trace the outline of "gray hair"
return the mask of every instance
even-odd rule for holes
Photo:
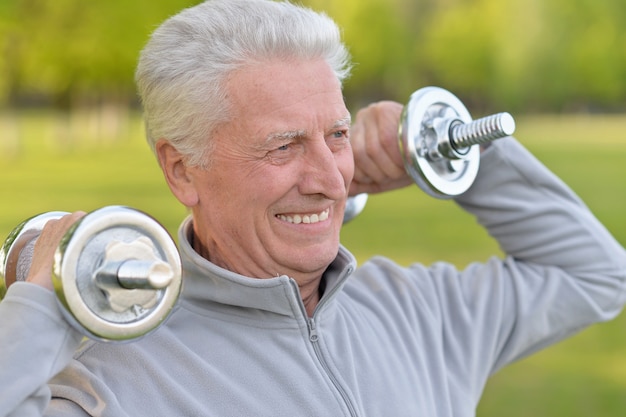
[[[209,0],[196,6],[189,8],[170,18],[155,30],[140,56],[135,76],[137,87],[143,104],[147,139],[153,151],[157,140],[166,138],[183,156],[188,165],[208,167],[211,148],[210,135],[219,124],[228,121],[231,108],[225,89],[225,81],[229,73],[244,66],[273,59],[325,59],[341,83],[349,76],[351,67],[349,53],[341,40],[339,28],[328,16],[290,3],[265,0]]]

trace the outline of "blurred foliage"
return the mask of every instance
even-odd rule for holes
[[[314,8],[327,11],[344,28],[346,40],[357,63],[353,83],[347,87],[350,95],[366,101],[373,99],[392,98],[402,101],[414,90],[424,85],[439,85],[460,95],[468,107],[486,111],[498,107],[519,111],[623,110],[626,93],[626,3],[622,0],[387,0],[346,0],[339,2],[328,0],[307,0]]]
[[[182,9],[200,2],[187,0],[160,0],[156,2],[148,0],[113,0],[86,2],[82,0],[0,0],[0,49],[4,58],[0,63],[0,101],[11,104],[29,103],[48,104],[61,108],[101,101],[133,101],[135,96],[133,81],[134,69],[139,52],[152,30],[163,20]]]
[[[424,85],[438,85],[454,92],[471,108],[478,112],[506,109],[510,111],[623,111],[626,92],[626,2],[618,0],[303,0],[304,4],[327,13],[339,23],[357,64],[352,79],[346,84],[346,98],[352,108],[373,100],[393,99],[405,102],[411,92]],[[153,29],[166,18],[185,7],[197,4],[200,0],[111,0],[86,2],[82,0],[0,0],[0,104],[43,104],[66,107],[102,101],[135,102],[133,75],[137,54]]]

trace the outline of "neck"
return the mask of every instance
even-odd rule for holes
[[[303,279],[302,277],[292,276],[296,281],[298,285],[304,306],[308,316],[311,317],[320,300],[323,290],[321,284],[323,280],[321,275],[315,274],[314,276]],[[230,270],[234,272],[241,273],[232,268],[228,265],[212,256],[210,252],[200,241],[194,233],[191,233],[190,242],[195,251],[204,258],[217,265],[223,268]]]
[[[322,291],[320,283],[321,283],[321,277],[312,283],[308,285],[303,285],[300,283],[298,283],[303,303],[308,316],[312,317],[316,307],[319,303],[321,296]]]

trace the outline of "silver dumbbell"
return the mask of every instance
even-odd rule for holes
[[[157,328],[169,314],[176,302],[180,293],[182,281],[182,267],[177,247],[169,234],[156,220],[142,212],[122,206],[110,206],[89,213],[69,229],[57,249],[52,274],[54,287],[61,310],[70,323],[90,338],[109,341],[124,341],[138,338]],[[4,297],[9,286],[15,282],[25,280],[29,271],[35,243],[46,223],[52,219],[57,219],[68,213],[60,212],[48,212],[24,221],[11,232],[0,250],[0,298]]]
[[[399,146],[404,159],[405,169],[417,185],[430,196],[443,199],[455,197],[467,191],[476,178],[480,162],[480,145],[513,134],[515,127],[515,121],[509,113],[500,113],[478,119],[473,121],[467,109],[457,97],[448,91],[438,87],[425,87],[413,93],[403,111],[399,128]],[[348,198],[344,215],[344,223],[348,222],[362,211],[367,200],[366,193]]]

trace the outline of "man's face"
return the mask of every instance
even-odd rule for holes
[[[193,168],[189,170],[198,203],[192,207],[196,237],[202,245],[201,254],[220,266],[247,276],[263,278],[286,274],[298,280],[320,275],[337,254],[347,192],[355,168],[349,140],[350,115],[344,103],[340,85],[327,63],[319,61],[269,62],[247,67],[232,74],[227,83],[229,98],[234,110],[232,121],[220,126],[213,138],[215,145],[209,169]]]

